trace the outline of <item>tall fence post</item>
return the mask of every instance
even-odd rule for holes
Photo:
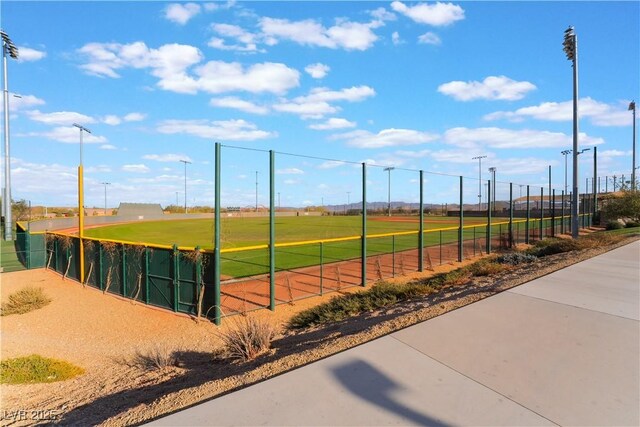
[[[563,189],[561,192],[561,234],[565,234],[565,220],[566,222],[565,215],[565,193]]]
[[[149,304],[150,300],[149,283],[149,248],[145,246],[144,263],[145,261],[145,304]]]
[[[126,248],[125,244],[121,244],[122,250],[122,257],[121,255],[122,263],[122,295],[126,297],[127,295],[127,284],[126,275],[127,271],[126,266]]]
[[[525,233],[525,244],[529,244],[529,240],[530,218],[530,189],[529,185],[527,185],[526,198],[526,212]]]
[[[486,253],[489,254],[491,253],[491,219],[492,221],[491,212],[491,200],[492,195],[491,186],[491,180],[488,180],[487,189],[488,200],[489,202],[487,205],[487,226],[485,239],[486,241]]]
[[[459,176],[459,218],[458,241],[458,262],[462,262],[464,257],[463,256],[463,229],[464,223],[463,192],[463,176]]]
[[[509,236],[509,248],[513,247],[514,238],[513,240],[513,220],[514,216],[513,191],[513,183],[509,182],[509,231],[508,229]]]
[[[419,217],[420,219],[418,244],[419,248],[418,257],[418,268],[420,272],[424,272],[424,207],[424,194],[423,190],[424,182],[423,174],[425,173],[421,169],[419,172],[420,186],[419,184],[420,192],[420,212]]]
[[[324,253],[323,247],[323,243],[322,240],[319,244],[320,265],[320,294],[322,297],[323,293],[323,286],[324,266],[324,259],[323,261],[324,256],[323,251]]]
[[[178,312],[179,294],[179,257],[180,253],[176,244],[174,244],[172,253],[173,269],[173,308],[174,312]]]
[[[551,208],[552,224],[552,232],[551,236],[555,238],[556,232],[556,227],[555,208],[555,203],[556,199],[555,190],[554,188],[552,191],[552,200],[553,200]]]
[[[275,168],[274,170],[275,162],[275,155],[273,150],[269,150],[269,155],[269,212],[269,261],[270,305],[270,310],[275,312],[275,193],[274,191],[275,187]]]
[[[367,212],[366,189],[366,163],[362,162],[362,199],[363,197],[362,206],[363,211],[362,218],[362,224],[361,255],[362,259],[361,266],[362,286],[366,286],[367,262],[367,243],[366,239],[367,225],[366,223],[367,219]]]
[[[219,326],[221,322],[221,309],[220,305],[221,301],[220,295],[221,291],[220,279],[221,275],[220,248],[220,243],[221,205],[220,201],[221,195],[221,178],[221,145],[217,141],[215,144],[215,160],[214,205],[214,251],[213,255],[214,261],[214,323]]]
[[[539,239],[541,240],[543,239],[544,223],[544,187],[541,187],[541,206],[540,221],[539,232],[540,230]]]

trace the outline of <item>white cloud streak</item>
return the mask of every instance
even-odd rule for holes
[[[449,3],[420,3],[414,6],[408,6],[398,0],[391,3],[391,8],[396,12],[404,15],[416,22],[421,24],[425,24],[433,26],[446,26],[465,18],[464,10],[460,6]]]
[[[224,141],[251,141],[273,137],[277,135],[276,133],[259,130],[255,124],[240,120],[217,121],[199,120],[166,120],[157,125],[157,131],[166,134],[187,134],[203,138]]]
[[[201,6],[195,3],[187,3],[183,4],[179,3],[171,3],[165,10],[165,18],[171,21],[180,25],[185,25],[188,21],[201,12]]]
[[[535,85],[526,81],[516,81],[504,76],[489,76],[481,82],[475,81],[463,82],[465,81],[454,81],[443,84],[438,87],[438,92],[451,97],[459,101],[468,101],[480,99],[489,100],[507,100],[511,101],[521,99],[529,92],[536,89]]]
[[[342,134],[334,135],[330,138],[334,139],[345,140],[348,146],[359,148],[378,148],[402,146],[417,145],[427,143],[435,140],[439,137],[434,134],[408,129],[399,129],[392,128],[382,130],[376,134],[362,130],[358,130]]]

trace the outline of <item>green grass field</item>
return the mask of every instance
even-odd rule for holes
[[[210,250],[213,246],[213,222],[208,219],[189,220],[151,221],[125,224],[89,229],[85,231],[85,236],[89,237],[164,245],[178,244],[178,246],[191,247],[199,246]],[[338,238],[342,237],[357,236],[361,235],[361,217],[351,216],[335,216],[313,217],[286,217],[276,218],[276,242],[281,243]],[[269,242],[269,218],[222,218],[221,223],[221,240],[223,249],[244,247],[265,244]],[[367,235],[369,235],[418,230],[417,216],[405,222],[380,220],[380,216],[367,220]],[[457,226],[457,219],[445,217],[425,217],[425,229],[432,229]],[[465,218],[465,225],[482,224],[487,221],[483,218]]]
[[[116,240],[153,245],[173,245],[211,249],[213,245],[213,222],[209,219],[154,221],[124,224],[85,230],[85,236],[109,240]],[[241,277],[268,273],[269,264],[269,252],[266,248],[243,251],[227,251],[250,246],[265,245],[269,242],[269,218],[223,218],[221,222],[222,260],[222,276]],[[322,217],[281,217],[276,219],[276,244],[306,241],[315,241],[337,238],[359,236],[361,232],[361,217],[326,216]],[[357,238],[349,241],[326,242],[320,247],[319,243],[281,247],[276,247],[276,270],[283,270],[359,258],[361,254],[361,241]],[[371,256],[418,248],[418,218],[392,218],[370,217],[367,222],[367,236],[412,231],[416,234],[367,238],[367,255]],[[425,234],[425,246],[457,242],[457,229]],[[437,217],[425,217],[425,229],[432,230],[449,227],[457,227],[457,218]],[[465,225],[484,224],[486,218],[466,218]],[[464,239],[472,239],[474,230],[465,228]],[[477,227],[478,237],[484,237],[484,227]]]

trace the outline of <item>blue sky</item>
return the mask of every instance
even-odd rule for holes
[[[367,189],[369,201],[386,201],[390,166],[392,200],[417,201],[419,169],[432,172],[425,175],[426,202],[456,202],[457,179],[448,175],[465,175],[465,202],[477,202],[479,156],[483,156],[482,180],[489,179],[488,167],[496,166],[498,181],[539,186],[547,184],[548,165],[552,166],[552,186],[559,191],[564,187],[564,159],[560,151],[571,147],[572,67],[562,51],[562,36],[568,25],[575,25],[579,46],[581,148],[598,147],[599,175],[630,175],[632,122],[629,101],[640,99],[640,2],[223,2],[1,2],[1,25],[21,51],[21,60],[9,62],[9,90],[22,98],[10,97],[12,178],[13,197],[37,204],[74,206],[76,199],[76,169],[79,162],[79,135],[72,123],[81,123],[93,132],[84,138],[85,205],[103,206],[106,181],[110,207],[122,202],[184,203],[184,166],[179,160],[187,160],[187,203],[213,205],[213,143],[260,150],[223,149],[223,206],[246,206],[255,203],[257,173],[259,204],[268,204],[268,150],[355,162],[341,163],[303,157],[276,155],[276,188],[283,206],[339,204],[361,200],[359,161],[368,163]],[[592,152],[581,155],[581,187],[592,172]],[[498,198],[506,197],[506,184],[498,185]]]

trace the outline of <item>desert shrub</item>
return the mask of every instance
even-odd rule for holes
[[[542,257],[550,255],[572,251],[581,249],[581,248],[577,240],[569,239],[564,239],[552,238],[550,239],[546,239],[536,242],[534,246],[525,251],[526,253],[538,257]]]
[[[134,365],[138,366],[146,370],[157,370],[176,365],[176,360],[175,353],[165,345],[157,344],[145,351],[138,350],[134,356],[132,361]]]
[[[249,361],[254,359],[268,350],[277,331],[273,324],[263,319],[255,317],[238,317],[230,327],[228,331],[219,333],[226,354],[231,358],[243,361]]]
[[[601,210],[603,217],[608,219],[629,218],[636,222],[640,222],[640,191],[632,190],[623,190],[621,197],[612,197],[605,201]]]
[[[504,263],[498,263],[495,258],[487,258],[476,262],[472,264],[468,267],[470,272],[475,276],[487,276],[501,272],[508,268]]]
[[[520,252],[508,252],[510,253],[503,254],[497,257],[496,262],[503,264],[512,265],[514,266],[529,263],[535,262],[538,258],[536,256],[531,254]]]
[[[10,295],[7,302],[3,303],[0,310],[0,314],[3,316],[14,314],[23,314],[43,307],[50,303],[51,299],[45,294],[42,288],[26,287]]]
[[[37,355],[10,359],[0,362],[0,383],[7,384],[48,383],[69,379],[84,373],[83,369],[64,361],[55,359],[47,358]]]
[[[614,230],[623,228],[623,226],[619,221],[615,220],[611,220],[607,222],[606,226],[606,230]]]
[[[640,227],[640,222],[634,221],[630,221],[625,224],[625,228],[633,228]]]

